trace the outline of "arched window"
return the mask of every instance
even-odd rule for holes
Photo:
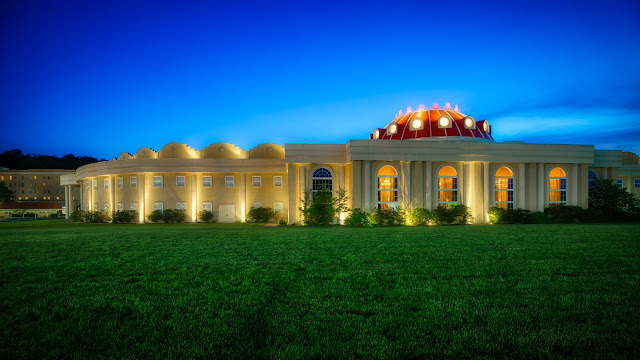
[[[446,207],[450,206],[454,206],[458,204],[458,183],[457,172],[453,167],[449,166],[444,166],[438,173],[438,206]]]
[[[596,173],[593,171],[589,170],[588,175],[588,187],[591,188],[594,186],[595,181],[597,177]]]
[[[506,209],[514,209],[514,181],[513,172],[507,167],[502,166],[498,169],[495,174],[495,200],[496,206]]]
[[[567,184],[566,173],[561,167],[557,167],[552,169],[549,175],[549,205],[566,205],[567,201]]]
[[[312,178],[312,190],[315,191],[325,188],[332,191],[332,177],[331,173],[328,169],[321,167],[314,171]]]
[[[379,169],[377,176],[377,185],[378,203],[377,208],[382,210],[397,209],[398,205],[398,174],[396,169],[388,164]]]

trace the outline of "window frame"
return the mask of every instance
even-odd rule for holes
[[[130,188],[137,188],[137,177],[135,176],[130,176],[129,178]]]
[[[203,175],[202,180],[202,187],[212,187],[212,176],[208,175]],[[206,179],[208,179],[208,184],[206,183]]]
[[[273,178],[273,187],[282,187],[283,183],[283,177],[280,175],[274,175]]]
[[[156,188],[162,188],[163,186],[163,176],[161,175],[154,175],[153,178],[153,187]],[[155,181],[158,179],[159,179],[159,182]]]
[[[455,206],[460,204],[459,181],[459,171],[455,166],[451,164],[441,166],[436,173],[437,181],[437,207],[449,207],[449,204],[453,204]],[[441,188],[440,179],[453,179],[451,188]],[[450,167],[454,170],[456,174],[455,176],[447,175],[440,175],[440,173],[445,167]],[[441,192],[452,192],[452,201],[441,201]]]
[[[568,205],[568,178],[567,171],[563,167],[559,166],[555,166],[548,171],[547,176],[547,185],[548,189],[547,194],[547,202],[548,206],[559,205]],[[561,169],[565,175],[564,177],[552,177],[551,174],[557,168]],[[559,180],[559,187],[561,188],[556,189],[551,187],[551,180]],[[552,200],[551,192],[559,192],[559,197],[561,200]],[[564,189],[562,188],[563,182],[564,179]]]
[[[137,202],[130,202],[130,211],[136,211],[137,213]]]
[[[261,179],[261,175],[253,175],[252,178],[252,187],[261,187],[261,183],[262,183]]]
[[[231,175],[225,175],[225,187],[235,187],[235,176]]]
[[[122,189],[123,187],[123,177],[118,177],[117,180],[117,187],[118,189]]]
[[[278,213],[283,214],[284,212],[284,202],[278,201],[273,203],[273,209],[276,214]],[[280,209],[281,208],[279,212],[278,210],[278,206],[275,205],[279,204]]]
[[[109,189],[109,179],[107,178],[105,179],[104,180],[104,189],[107,190]]]
[[[325,166],[320,166],[316,168],[311,172],[311,188],[312,192],[319,191],[321,187],[325,187],[329,190],[333,191],[333,183],[334,175],[332,171],[329,167]],[[330,177],[324,176],[316,176],[316,172],[323,170],[329,173]]]
[[[202,208],[204,212],[205,210],[210,212],[213,213],[213,203],[208,201],[202,203]],[[209,207],[209,209],[206,208]]]
[[[176,178],[176,187],[181,188],[187,187],[186,186],[186,176],[184,175],[177,175]],[[182,181],[179,180],[182,179]]]
[[[186,212],[186,202],[177,202],[176,205],[176,210],[185,210]]]
[[[505,165],[501,165],[495,170],[494,175],[494,204],[496,207],[500,207],[504,209],[515,209],[515,171],[510,167]],[[503,168],[506,168],[511,172],[512,176],[497,176],[498,171]],[[498,179],[507,179],[507,188],[498,188]],[[506,192],[508,200],[504,201],[499,201],[498,192]],[[506,207],[500,206],[505,203]]]
[[[153,203],[153,211],[158,210],[160,210],[162,213],[164,210],[163,202],[155,201]]]
[[[382,210],[386,210],[390,209],[397,210],[399,205],[400,181],[399,175],[400,173],[398,168],[391,164],[387,163],[381,165],[376,172],[376,193],[377,197],[376,208]],[[381,175],[380,172],[385,166],[391,166],[395,171],[397,175]],[[380,186],[382,178],[388,178],[392,179],[393,187],[389,188],[383,187]],[[382,197],[381,191],[387,192],[387,191],[392,193],[391,195],[394,201],[381,201]]]

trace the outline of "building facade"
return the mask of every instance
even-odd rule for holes
[[[200,150],[178,143],[169,143],[158,152],[144,147],[134,154],[124,153],[110,161],[90,164],[78,168],[75,173],[60,177],[68,200],[72,201],[77,190],[82,210],[137,210],[141,223],[152,210],[185,209],[188,221],[196,222],[199,211],[210,210],[218,222],[245,221],[248,210],[256,206],[270,207],[294,224],[301,221],[299,208],[305,191],[326,187],[334,190],[346,188],[350,207],[366,210],[397,208],[411,209],[418,207],[431,209],[452,204],[464,204],[470,207],[476,223],[488,223],[488,209],[492,206],[540,211],[554,204],[588,206],[589,181],[595,177],[613,179],[640,196],[640,166],[637,155],[615,150],[596,150],[590,145],[527,144],[523,142],[494,142],[488,120],[477,121],[450,107],[428,109],[422,107],[399,114],[386,127],[374,129],[368,140],[351,140],[345,144],[263,144],[247,151],[227,143],[217,143]]]
[[[15,170],[5,169],[7,170],[0,170],[0,182],[4,182],[6,187],[13,192],[17,201],[22,202],[52,202],[61,206],[65,206],[65,189],[60,182],[60,177],[69,174],[75,174],[75,170],[49,169]],[[71,197],[77,207],[80,203],[79,198],[79,188],[74,188]]]

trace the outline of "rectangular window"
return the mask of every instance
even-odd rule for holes
[[[273,179],[273,186],[276,187],[282,187],[282,176],[274,176]]]
[[[153,207],[154,212],[156,210],[163,211],[163,203],[161,202],[154,202]]]
[[[104,179],[104,189],[109,189],[109,179]]]
[[[93,182],[93,190],[97,190],[97,179],[94,179]]]
[[[203,210],[206,211],[212,212],[212,203],[210,202],[203,202]]]
[[[185,187],[185,176],[176,176],[176,187]]]
[[[117,210],[120,211],[124,211],[124,206],[122,202],[119,202],[117,205]]]
[[[273,208],[275,213],[283,213],[283,202],[274,202]]]
[[[253,208],[257,208],[262,207],[262,204],[259,202],[252,202],[251,207]]]
[[[104,203],[104,212],[107,212],[108,214],[109,210],[109,205],[108,203]]]
[[[202,186],[205,187],[211,187],[212,185],[212,177],[210,176],[203,176],[202,181]]]
[[[137,186],[137,177],[135,176],[131,176],[130,179],[130,188],[136,188]]]
[[[617,184],[619,188],[623,188],[623,180],[621,179],[617,179]]]
[[[234,176],[225,176],[225,187],[234,187]]]
[[[163,187],[163,176],[153,176],[153,187]]]
[[[122,177],[118,177],[117,180],[117,187],[118,189],[122,189],[123,187],[123,179]]]
[[[261,176],[252,176],[252,186],[255,187],[260,187],[261,185]]]
[[[640,179],[634,179],[634,188],[640,188]]]
[[[185,210],[186,208],[186,203],[184,202],[180,202],[176,203],[176,209],[179,210]]]
[[[97,211],[98,207],[98,203],[94,203],[94,205],[93,210],[96,211]]]
[[[130,205],[130,210],[133,211],[137,211],[137,203],[135,202],[131,202]]]

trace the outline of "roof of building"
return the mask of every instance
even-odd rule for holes
[[[459,112],[457,104],[453,109],[448,102],[445,108],[440,108],[436,103],[430,110],[421,105],[414,111],[410,106],[404,114],[401,110],[393,121],[383,128],[377,128],[370,136],[371,139],[384,139],[399,140],[422,139],[447,139],[449,138],[459,140],[464,139],[486,141],[494,141],[491,135],[491,127],[486,120],[477,121],[472,117]]]

